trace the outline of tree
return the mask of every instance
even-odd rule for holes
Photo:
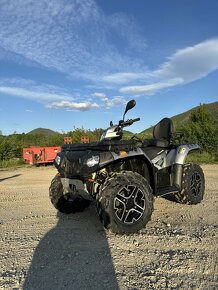
[[[217,151],[218,141],[217,137],[218,129],[218,125],[216,121],[212,116],[207,110],[207,108],[205,105],[201,105],[191,113],[190,120],[187,124],[182,125],[178,130],[178,131],[182,131],[183,135],[181,138],[180,142],[183,142],[188,143],[186,142],[196,143],[200,145],[203,150],[209,153],[213,153]]]

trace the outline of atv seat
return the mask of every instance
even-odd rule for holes
[[[167,147],[171,144],[173,125],[171,119],[167,118],[163,118],[157,125],[156,124],[153,131],[153,135],[156,142],[156,145],[154,146],[161,147]]]
[[[172,138],[172,133],[173,127],[172,120],[168,118],[163,118],[160,122],[155,125],[153,131],[153,139],[151,140],[145,140],[144,145],[145,146],[149,146],[147,147],[153,146],[157,147],[166,148],[171,144]]]

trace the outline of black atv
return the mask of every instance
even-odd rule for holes
[[[115,233],[133,233],[143,228],[151,218],[153,208],[154,196],[173,195],[179,203],[194,204],[200,203],[203,198],[205,186],[204,173],[198,164],[186,164],[185,162],[188,152],[201,149],[197,144],[187,144],[175,145],[172,141],[172,121],[168,118],[164,118],[154,127],[152,140],[141,140],[134,136],[131,140],[122,140],[123,128],[132,124],[140,119],[132,119],[124,121],[125,113],[136,105],[134,99],[127,104],[123,119],[116,126],[111,122],[109,127],[102,135],[100,142],[85,144],[63,145],[61,152],[57,154],[54,164],[59,173],[53,179],[49,190],[51,202],[60,211],[64,213],[70,213],[84,210],[90,203],[93,199],[96,200],[98,214],[105,228],[110,229]]]

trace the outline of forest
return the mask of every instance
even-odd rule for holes
[[[177,144],[192,143],[198,144],[201,148],[201,152],[190,156],[190,161],[193,161],[201,163],[218,163],[218,122],[208,110],[206,105],[200,105],[200,106],[192,110],[188,121],[184,123],[176,125],[174,129],[173,142]],[[22,154],[22,150],[24,147],[37,146],[62,146],[64,137],[67,136],[72,137],[73,143],[79,143],[81,136],[88,136],[91,142],[95,142],[99,140],[104,129],[87,130],[83,128],[75,128],[71,131],[66,133],[45,134],[39,133],[25,133],[19,134],[15,133],[7,136],[0,135],[0,167],[5,167],[23,164]],[[148,139],[152,138],[152,129],[135,135],[142,139]],[[125,132],[123,138],[124,139],[132,138],[134,134],[130,132]]]

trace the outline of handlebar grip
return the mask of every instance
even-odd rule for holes
[[[140,120],[140,118],[135,118],[137,119],[130,119],[124,122],[123,125],[123,126],[127,126],[131,125],[135,122]]]
[[[131,120],[134,122],[140,121],[140,118],[136,118],[136,119]]]

